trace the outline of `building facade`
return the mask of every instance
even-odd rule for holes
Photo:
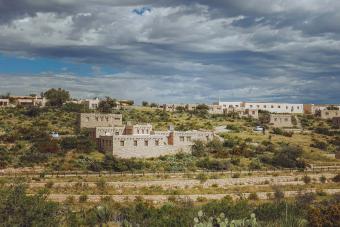
[[[92,113],[81,113],[79,116],[78,122],[79,126],[80,129],[87,128],[106,127],[121,126],[122,124],[122,115],[120,114],[110,114]]]
[[[270,123],[272,126],[281,128],[282,127],[292,127],[294,126],[292,122],[292,115],[284,114],[271,114],[270,117]]]
[[[9,100],[10,99],[0,99],[0,108],[3,107],[8,107],[10,103]]]
[[[284,113],[299,114],[303,114],[304,112],[303,104],[299,104],[279,103],[271,103],[246,102],[245,101],[244,106],[246,109],[255,109],[267,111],[271,113]]]
[[[207,131],[199,131],[195,130],[191,131],[176,131],[172,126],[166,131],[154,131],[151,124],[130,124],[122,125],[122,115],[104,114],[94,114],[82,113],[80,116],[80,128],[85,128],[88,130],[90,138],[94,140],[101,151],[124,158],[137,157],[145,157],[143,158],[162,156],[160,155],[174,154],[180,151],[189,152],[191,147],[196,140],[208,141],[214,138],[213,132]]]
[[[340,110],[331,110],[323,109],[325,110],[320,110],[320,118],[323,119],[331,119],[335,117],[340,117]]]

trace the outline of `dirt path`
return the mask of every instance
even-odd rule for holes
[[[146,187],[156,186],[164,188],[190,188],[198,186],[201,186],[205,188],[210,187],[213,185],[217,185],[221,187],[228,186],[232,186],[239,185],[237,186],[258,185],[264,185],[268,184],[273,185],[293,185],[304,184],[302,180],[303,175],[296,175],[292,176],[268,176],[264,177],[254,176],[238,178],[229,178],[213,179],[209,179],[202,183],[198,180],[194,179],[178,179],[156,180],[134,181],[109,182],[111,181],[106,182],[107,186],[116,188],[131,187],[131,188]],[[52,187],[73,187],[80,182],[54,182]],[[325,176],[328,180],[336,175],[334,174],[308,174],[309,177],[316,180],[317,183],[320,177]],[[31,183],[27,184],[32,188],[39,187],[44,187],[46,183],[38,182],[36,183]],[[96,182],[85,182],[81,182],[87,184],[88,187],[97,187]]]
[[[88,200],[86,201],[93,202],[98,202],[105,197],[109,197],[115,201],[120,202],[128,201],[132,201],[139,197],[152,201],[155,203],[159,203],[168,201],[169,197],[185,199],[189,199],[195,201],[199,198],[203,197],[209,200],[220,199],[224,198],[225,196],[229,196],[234,199],[242,198],[247,198],[250,193],[229,193],[227,194],[215,194],[193,195],[175,195],[177,196],[169,195],[88,195]],[[47,198],[53,201],[62,202],[66,201],[68,197],[72,196],[77,202],[80,195],[76,195],[54,194],[50,194]],[[296,191],[288,191],[284,192],[285,197],[292,197],[297,195],[301,193],[315,192],[315,189],[307,189],[302,192]],[[257,192],[256,194],[260,200],[264,200],[268,199],[269,194],[271,198],[274,193],[272,192]],[[340,192],[340,189],[324,189],[323,191],[328,194],[335,194]]]

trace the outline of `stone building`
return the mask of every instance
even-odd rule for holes
[[[87,128],[106,127],[121,126],[122,124],[122,115],[120,114],[111,114],[91,113],[81,113],[79,117],[79,127],[80,129]]]
[[[224,109],[224,114],[236,114],[240,117],[250,117],[256,119],[258,119],[259,115],[258,114],[258,110],[256,109],[245,109],[244,107],[240,107],[236,108],[230,107],[232,108],[228,108]]]
[[[186,111],[191,111],[195,110],[198,104],[163,104],[162,107],[163,105],[163,110],[166,111],[170,112],[174,112],[178,110],[178,108],[181,108]]]
[[[147,134],[131,134],[111,135],[99,136],[99,140],[98,144],[100,150],[117,156],[126,158],[135,157],[145,157],[143,158],[162,156],[160,155],[174,154],[180,151],[186,152],[190,152],[190,148],[195,140],[199,140],[208,141],[213,138],[213,133],[204,131],[151,131]]]
[[[10,96],[9,100],[11,100],[11,106],[22,106],[26,107],[31,106],[37,106],[42,107],[46,106],[47,100],[46,98],[38,96]]]
[[[171,127],[166,131],[154,131],[151,124],[138,124],[132,125],[130,124],[122,125],[122,116],[113,114],[92,114],[82,113],[80,116],[80,128],[87,128],[90,137],[96,142],[98,147],[101,151],[125,158],[134,157],[155,157],[168,154],[173,154],[180,151],[189,152],[192,145],[195,140],[200,140],[207,141],[213,138],[214,136],[213,132],[205,131],[176,131]]]
[[[271,114],[270,117],[270,124],[274,126],[275,127],[293,127],[292,119],[292,115],[284,114],[285,115],[279,114]]]
[[[8,107],[9,105],[9,99],[0,99],[0,107]]]
[[[323,109],[325,110],[320,110],[320,115],[321,119],[331,119],[335,117],[340,117],[340,110],[331,110]]]
[[[332,123],[333,127],[338,128],[340,128],[340,116],[338,117],[333,117],[332,119]]]
[[[219,105],[218,105],[212,104],[214,105],[208,105],[209,108],[208,113],[211,114],[224,114],[224,112],[223,108]]]

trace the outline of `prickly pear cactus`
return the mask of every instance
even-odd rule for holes
[[[194,217],[194,227],[211,227],[215,226],[224,227],[256,227],[257,225],[255,214],[253,212],[250,216],[250,218],[241,219],[237,220],[231,220],[229,223],[229,219],[225,217],[225,213],[221,213],[218,217],[213,217],[205,218],[204,215],[203,211],[200,210],[198,213],[198,217]]]

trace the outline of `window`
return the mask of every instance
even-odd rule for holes
[[[252,115],[255,115],[255,111],[252,111]]]
[[[298,107],[297,105],[297,109],[300,109],[299,105]]]
[[[117,131],[116,130],[115,135],[119,135],[119,131]]]
[[[141,133],[140,132],[139,128],[138,130],[137,128],[137,134]]]
[[[142,129],[142,134],[144,134],[144,129]]]
[[[260,108],[259,104],[258,106],[257,104],[257,108]]]
[[[180,136],[180,141],[183,142],[184,140],[184,136]]]
[[[280,104],[278,107],[279,108],[281,108]]]
[[[137,140],[134,140],[134,146],[137,146],[138,143]]]
[[[264,108],[267,108],[266,104],[265,106],[264,104]]]
[[[146,139],[144,142],[145,147],[146,146],[148,146],[148,141]]]
[[[88,117],[86,117],[86,121],[89,122],[90,118]]]
[[[120,141],[120,146],[124,146],[124,141]]]
[[[155,140],[155,145],[158,146],[159,146],[159,140]]]
[[[191,141],[191,137],[189,136],[187,136],[187,141]]]
[[[273,104],[272,106],[271,104],[271,108],[274,108]]]
[[[277,118],[274,118],[274,121],[277,121]]]
[[[94,120],[99,121],[99,118],[97,117],[94,118],[96,119]]]
[[[254,105],[250,105],[250,108],[254,107],[252,106]]]
[[[288,122],[288,118],[285,118],[285,121]]]

